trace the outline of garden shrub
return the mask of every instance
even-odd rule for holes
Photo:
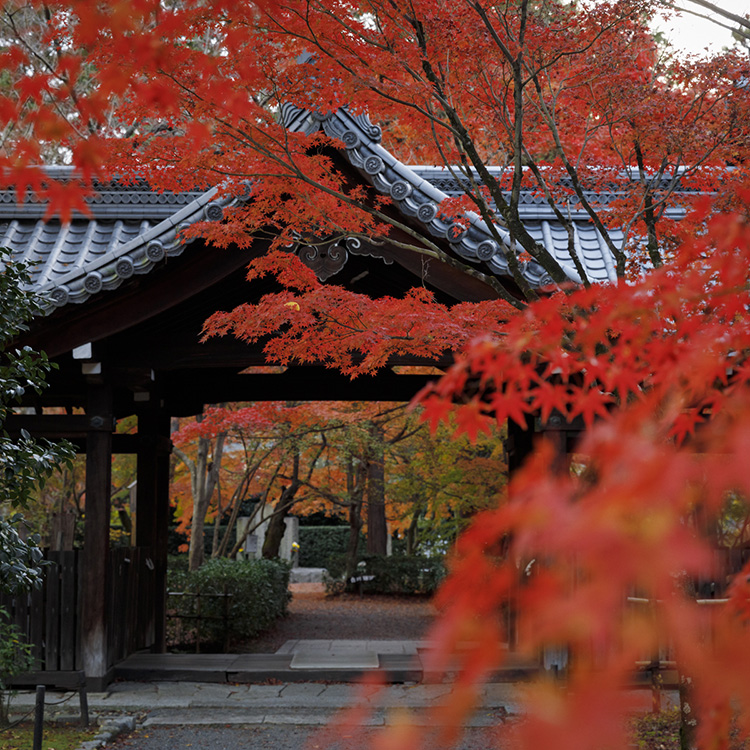
[[[342,526],[300,526],[299,531],[299,567],[327,568],[329,558],[333,555],[342,554],[346,552],[350,531],[349,526]],[[359,549],[362,549],[365,543],[364,536],[360,535]]]
[[[233,560],[222,558],[209,561],[196,571],[190,572],[179,566],[170,566],[168,574],[168,590],[200,595],[201,616],[211,619],[202,620],[200,625],[201,643],[211,648],[224,648],[226,634],[227,646],[253,637],[272,626],[277,619],[286,615],[291,596],[288,590],[289,565],[279,560]],[[173,597],[169,600],[170,614],[188,615],[179,625],[171,617],[169,637],[171,642],[180,641],[182,646],[196,641],[197,622],[189,617],[196,614],[196,597]],[[210,596],[225,593],[232,595],[227,603],[223,597]]]
[[[345,582],[342,587],[346,561],[345,555],[335,555],[330,558],[327,566],[328,574],[326,581],[327,590],[332,593],[345,589],[350,590],[360,590],[365,593],[392,594],[433,594],[446,574],[443,558],[415,556],[391,556],[361,555],[356,576],[372,576],[372,580],[357,583]]]
[[[4,608],[0,607],[0,726],[7,726],[8,720],[10,694],[5,688],[5,680],[31,670],[34,663],[31,652],[33,648],[24,641],[24,637],[19,629],[14,624],[10,623],[8,613]]]

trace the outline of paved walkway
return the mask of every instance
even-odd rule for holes
[[[322,725],[331,722],[345,710],[363,708],[361,718],[365,725],[384,725],[396,720],[407,710],[417,723],[440,724],[441,708],[451,701],[453,687],[449,684],[388,685],[378,689],[349,684],[296,683],[272,685],[183,682],[120,682],[112,684],[107,692],[88,694],[91,714],[101,720],[111,715],[126,714],[138,717],[144,726],[161,725],[291,724],[306,725]],[[481,687],[475,712],[465,725],[476,727],[495,725],[506,717],[521,714],[523,685],[518,683],[492,683]],[[49,694],[47,715],[70,719],[77,718],[77,694],[68,694],[70,700],[56,706],[49,705],[67,696]],[[11,707],[14,714],[24,713],[34,705],[34,693],[24,692],[15,696]],[[650,691],[633,691],[633,695],[645,712],[651,709]],[[664,691],[664,707],[677,705],[677,691]]]
[[[134,681],[163,681],[167,680],[235,683],[275,681],[286,682],[313,682],[317,681],[348,682],[359,681],[365,673],[386,683],[429,682],[442,681],[442,676],[431,675],[426,671],[423,657],[429,649],[429,643],[413,640],[300,640],[288,640],[274,654],[162,654],[140,653],[132,655],[116,666],[115,679]],[[497,673],[496,681],[507,682],[526,678],[538,669],[537,665],[521,662],[511,654],[505,666]]]
[[[146,726],[157,725],[293,724],[320,725],[328,723],[344,709],[363,708],[362,719],[367,725],[384,725],[404,710],[413,712],[417,720],[432,724],[441,722],[441,708],[452,700],[453,686],[449,683],[433,683],[405,680],[400,684],[387,684],[377,689],[335,678],[356,673],[381,678],[387,675],[382,665],[389,659],[418,660],[424,644],[416,641],[298,641],[284,643],[279,654],[267,655],[137,655],[141,659],[173,664],[154,672],[158,676],[150,681],[131,679],[113,682],[105,693],[88,693],[90,713],[101,721],[108,716],[126,714],[138,717]],[[495,725],[505,717],[522,712],[523,682],[509,681],[485,684],[479,693],[476,711],[466,725],[476,727]],[[292,679],[273,680],[277,684],[258,684],[259,680],[227,679],[240,673],[226,667],[254,657],[283,659],[287,665],[280,673]],[[76,718],[78,709],[78,695],[49,693],[47,716]],[[24,713],[34,706],[35,694],[26,690],[13,699],[12,710],[15,714]],[[647,689],[632,692],[645,711],[651,708],[651,696]],[[676,692],[664,691],[665,705],[676,705]],[[319,681],[294,681],[299,674],[313,674]],[[179,668],[180,657],[192,660],[192,667]],[[199,674],[198,678],[186,676],[190,670]],[[378,665],[374,668],[369,655],[374,655]],[[203,673],[194,665],[203,661]],[[292,666],[295,659],[304,666]]]

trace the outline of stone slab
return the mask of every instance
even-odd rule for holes
[[[379,665],[378,655],[373,652],[366,652],[335,654],[328,651],[317,652],[309,651],[299,651],[294,653],[290,665],[291,669],[323,670],[330,671],[340,669],[344,670],[361,669],[377,669]]]
[[[313,711],[309,710],[284,711],[283,710],[267,713],[264,724],[293,724],[314,725],[321,726],[329,724],[336,715],[336,711]]]
[[[188,711],[152,711],[143,723],[143,727],[154,726],[207,725],[236,725],[259,724],[264,723],[267,715],[265,711],[242,709],[229,710],[214,709],[204,710],[193,708]]]
[[[297,567],[290,570],[290,583],[319,583],[323,582],[326,569],[324,568],[307,568]]]
[[[227,672],[240,671],[244,671],[288,668],[290,660],[290,654],[277,654],[245,654],[236,656],[234,661]]]
[[[379,655],[380,670],[384,675],[385,682],[396,683],[421,682],[423,677],[422,665],[417,655],[406,653],[399,654],[397,653],[391,654],[385,653]]]
[[[277,699],[280,703],[287,704],[298,701],[300,705],[309,705],[310,702],[320,698],[325,692],[326,686],[319,683],[297,683],[284,686]]]

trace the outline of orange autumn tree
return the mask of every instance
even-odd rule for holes
[[[303,498],[306,493],[304,482],[309,482],[325,444],[320,439],[330,427],[327,422],[328,410],[316,404],[288,402],[259,402],[254,404],[210,407],[195,420],[185,420],[174,434],[175,453],[187,471],[177,471],[172,487],[172,497],[180,519],[178,528],[188,534],[190,569],[196,569],[203,563],[205,522],[213,520],[212,556],[235,556],[242,542],[230,545],[230,536],[245,499],[252,497],[260,498],[250,523],[257,525],[270,518],[262,512],[266,502],[277,505],[270,517],[271,528],[281,525],[295,502]],[[228,527],[220,537],[219,519],[229,513]],[[278,543],[275,550],[269,550],[269,557],[278,556]]]
[[[188,533],[191,565],[198,567],[200,553],[205,547],[206,522],[212,523],[211,556],[235,556],[243,542],[228,543],[245,499],[257,499],[250,521],[250,531],[266,521],[283,529],[284,518],[291,513],[303,515],[321,510],[346,517],[350,521],[352,542],[350,568],[356,567],[360,533],[366,528],[367,550],[372,553],[385,554],[388,528],[404,531],[401,517],[423,514],[429,509],[437,519],[449,504],[464,516],[495,502],[495,488],[502,483],[502,462],[488,458],[485,473],[477,473],[477,465],[469,463],[472,458],[482,461],[479,448],[474,449],[463,439],[442,449],[404,403],[263,402],[247,405],[211,406],[196,420],[184,420],[173,436],[175,453],[182,464],[175,469],[171,495],[179,520],[178,529]],[[438,448],[450,466],[436,466],[429,463]],[[278,556],[278,539],[262,551],[268,556]],[[451,480],[438,492],[438,470]],[[217,519],[225,518],[227,527],[221,532]],[[494,450],[502,450],[495,440]]]
[[[198,229],[219,245],[269,238],[276,248],[343,237],[390,243],[483,281],[502,301],[443,308],[422,288],[402,300],[371,300],[319,283],[286,252],[256,263],[252,273],[276,273],[284,288],[279,294],[212,319],[206,330],[253,340],[272,334],[267,352],[280,361],[321,361],[354,374],[382,367],[393,354],[442,355],[484,335],[434,389],[421,397],[429,420],[439,423],[458,401],[458,429],[475,437],[492,421],[526,423],[527,414],[581,416],[592,429],[582,446],[588,469],[578,478],[551,472],[550,448],[541,446],[510,488],[510,503],[471,530],[457,550],[440,637],[444,646],[466,639],[484,647],[468,653],[459,684],[467,698],[500,657],[497,611],[511,595],[528,620],[520,645],[531,653],[544,644],[568,644],[574,655],[566,694],[544,685],[530,692],[535,708],[518,741],[534,747],[550,742],[578,747],[622,746],[618,689],[636,657],[653,649],[659,635],[671,636],[681,666],[694,683],[700,740],[705,747],[724,746],[732,708],[747,731],[747,576],[737,576],[715,628],[716,648],[702,648],[702,616],[681,582],[709,572],[707,531],[728,493],[747,494],[743,457],[747,419],[746,397],[748,69],[746,56],[730,52],[712,59],[674,60],[660,51],[647,29],[652,3],[630,0],[575,5],[549,1],[451,3],[417,0],[357,4],[322,0],[240,3],[205,0],[165,6],[155,0],[103,3],[83,1],[38,8],[49,16],[33,46],[19,32],[0,62],[7,73],[0,105],[4,137],[3,177],[23,192],[27,185],[52,201],[65,219],[81,202],[88,178],[116,173],[146,177],[157,189],[215,185],[246,200],[221,223]],[[456,238],[475,220],[485,222],[491,256],[508,266],[503,283],[476,260],[452,256],[428,232],[402,220],[391,199],[347,180],[335,155],[344,142],[317,129],[289,132],[279,116],[294,107],[324,114],[343,105],[371,113],[403,160],[441,164],[459,178],[465,193],[439,206]],[[598,230],[612,257],[611,285],[594,288],[580,259],[567,207],[580,207]],[[568,237],[569,261],[561,261],[530,235],[519,216],[523,190],[540,194]],[[30,167],[53,142],[70,155],[83,184],[62,186]],[[653,620],[621,611],[625,595],[635,590],[654,603]],[[518,560],[532,558],[539,564],[517,594]],[[706,193],[713,203],[680,219]],[[529,270],[551,284],[541,292],[529,280]],[[470,701],[451,704],[458,720]],[[614,194],[607,206],[596,198],[604,191]],[[494,554],[511,540],[506,557]]]
[[[423,429],[409,439],[391,446],[388,478],[389,520],[404,541],[406,555],[444,554],[450,550],[459,534],[469,526],[473,518],[482,510],[495,507],[504,500],[507,480],[507,464],[504,453],[503,425],[493,425],[489,432],[478,435],[473,444],[465,434],[456,434],[456,425],[452,420],[437,426],[436,430]],[[421,416],[416,409],[414,417]]]

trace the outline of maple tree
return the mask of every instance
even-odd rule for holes
[[[174,435],[177,456],[189,470],[190,486],[189,493],[179,472],[173,485],[173,498],[177,505],[181,528],[189,531],[191,568],[198,568],[202,561],[204,523],[206,518],[214,520],[213,556],[236,556],[243,540],[229,546],[230,531],[237,519],[243,500],[250,497],[259,498],[250,519],[250,532],[263,523],[267,523],[263,555],[269,557],[277,557],[286,516],[293,512],[311,512],[332,507],[330,502],[321,502],[325,494],[318,486],[329,488],[344,482],[338,457],[343,444],[335,433],[348,433],[364,413],[376,413],[379,407],[330,403],[286,402],[260,402],[252,404],[212,407],[196,420],[186,421]],[[229,513],[228,529],[219,541],[217,519]],[[314,473],[325,477],[319,483]]]
[[[750,730],[746,642],[750,569],[733,578],[724,608],[714,613],[712,648],[704,646],[705,615],[690,592],[689,578],[710,574],[711,527],[731,493],[747,496],[747,328],[749,87],[747,57],[734,50],[710,59],[677,59],[661,53],[647,29],[655,4],[633,0],[574,5],[545,0],[508,3],[372,2],[361,5],[323,0],[161,3],[154,0],[100,4],[83,0],[56,6],[43,31],[44,61],[24,44],[7,47],[0,62],[9,77],[0,100],[5,152],[0,164],[6,183],[39,191],[64,218],[80,207],[90,178],[116,173],[143,177],[160,190],[222,183],[222,191],[250,197],[221,223],[191,228],[216,244],[246,246],[267,237],[277,252],[254,262],[251,274],[276,274],[283,291],[210,319],[207,335],[231,333],[249,342],[273,335],[265,350],[276,362],[321,361],[355,375],[381,367],[395,354],[435,357],[469,346],[442,380],[419,397],[427,419],[435,426],[452,413],[458,430],[473,439],[510,419],[526,428],[528,416],[581,418],[590,429],[580,447],[587,469],[578,477],[561,471],[552,446],[543,442],[511,484],[507,503],[486,515],[459,541],[444,599],[436,666],[462,641],[478,644],[466,652],[452,711],[458,724],[478,683],[502,658],[499,609],[510,600],[524,613],[519,647],[529,655],[545,644],[568,644],[573,655],[566,692],[544,682],[528,691],[535,709],[518,731],[520,746],[623,747],[619,690],[636,661],[669,636],[683,673],[693,681],[698,738],[703,747],[725,747],[733,711],[746,735]],[[428,233],[402,221],[390,200],[346,179],[334,157],[340,142],[321,133],[288,132],[279,115],[286,104],[323,113],[345,105],[386,125],[392,148],[403,159],[441,164],[462,180],[464,195],[441,203],[440,211],[462,229],[469,210],[480,216],[509,266],[511,288],[470,263],[447,255]],[[389,242],[483,280],[501,300],[442,308],[424,288],[401,300],[371,300],[319,282],[284,249],[304,238],[314,243],[341,236]],[[573,227],[564,207],[572,203],[585,212],[610,250],[618,283],[594,288],[576,254]],[[569,238],[570,264],[562,263],[529,235],[518,210],[523,189],[541,194]],[[53,141],[69,152],[83,185],[61,186],[31,167]],[[538,263],[553,283],[541,296],[522,273],[528,262]],[[625,611],[624,602],[633,591],[654,605],[648,613]],[[518,561],[536,560],[534,574],[521,579]],[[616,195],[606,206],[594,199],[605,187]],[[621,242],[607,228],[622,227]]]
[[[550,0],[503,5],[468,3],[457,13],[450,3],[368,3],[365,7],[320,0],[234,4],[183,1],[166,7],[156,1],[99,4],[83,0],[45,8],[46,20],[32,44],[20,28],[1,59],[9,78],[0,113],[7,130],[2,165],[5,182],[35,189],[67,215],[82,204],[82,191],[90,178],[115,173],[143,177],[160,190],[222,183],[222,191],[253,196],[225,222],[193,229],[219,244],[248,244],[271,231],[274,247],[284,247],[302,237],[320,240],[341,236],[398,241],[426,257],[451,262],[518,304],[491,275],[444,253],[426,232],[405,224],[383,199],[347,182],[331,155],[337,140],[319,133],[287,132],[279,114],[284,104],[325,112],[345,104],[387,123],[391,147],[401,157],[443,165],[461,178],[464,195],[441,205],[441,212],[465,227],[467,209],[483,218],[523,297],[536,296],[522,272],[525,252],[554,282],[589,281],[575,249],[572,227],[563,205],[576,204],[588,214],[615,259],[617,275],[640,269],[643,254],[653,266],[664,262],[673,246],[668,200],[680,187],[680,203],[689,200],[687,189],[717,187],[731,200],[734,186],[747,178],[737,155],[747,137],[746,57],[732,51],[712,60],[677,60],[661,56],[646,27],[657,6],[641,0],[620,0],[579,7]],[[545,195],[551,210],[570,235],[571,261],[562,264],[529,234],[518,213],[523,188]],[[85,186],[62,185],[29,167],[51,141],[68,150]],[[591,191],[615,187],[617,214],[606,220]],[[612,221],[624,229],[624,244],[609,237]],[[727,162],[736,166],[728,179]]]
[[[492,429],[489,435],[479,435],[473,446],[466,435],[455,435],[456,424],[450,422],[437,426],[433,434],[425,428],[410,439],[394,445],[390,452],[392,458],[388,473],[389,519],[392,527],[405,541],[405,554],[443,554],[449,551],[455,540],[479,511],[495,506],[504,500],[507,472],[501,428]]]
[[[251,519],[251,529],[270,517],[264,512],[266,500],[279,492],[278,508],[270,515],[271,524],[281,523],[292,507],[299,485],[299,478],[284,485],[286,468],[299,472],[301,456],[311,450],[316,451],[315,438],[323,428],[323,416],[306,404],[269,402],[244,405],[212,407],[196,419],[187,421],[174,433],[175,453],[188,471],[189,491],[178,471],[172,489],[173,501],[178,507],[179,529],[188,531],[190,569],[195,570],[202,564],[204,555],[204,525],[207,518],[214,521],[212,556],[236,555],[242,542],[230,547],[230,534],[245,499],[254,496],[261,498]],[[229,512],[229,526],[220,540],[218,519]],[[278,556],[278,539],[269,556]],[[315,459],[310,461],[308,474],[314,471]]]

